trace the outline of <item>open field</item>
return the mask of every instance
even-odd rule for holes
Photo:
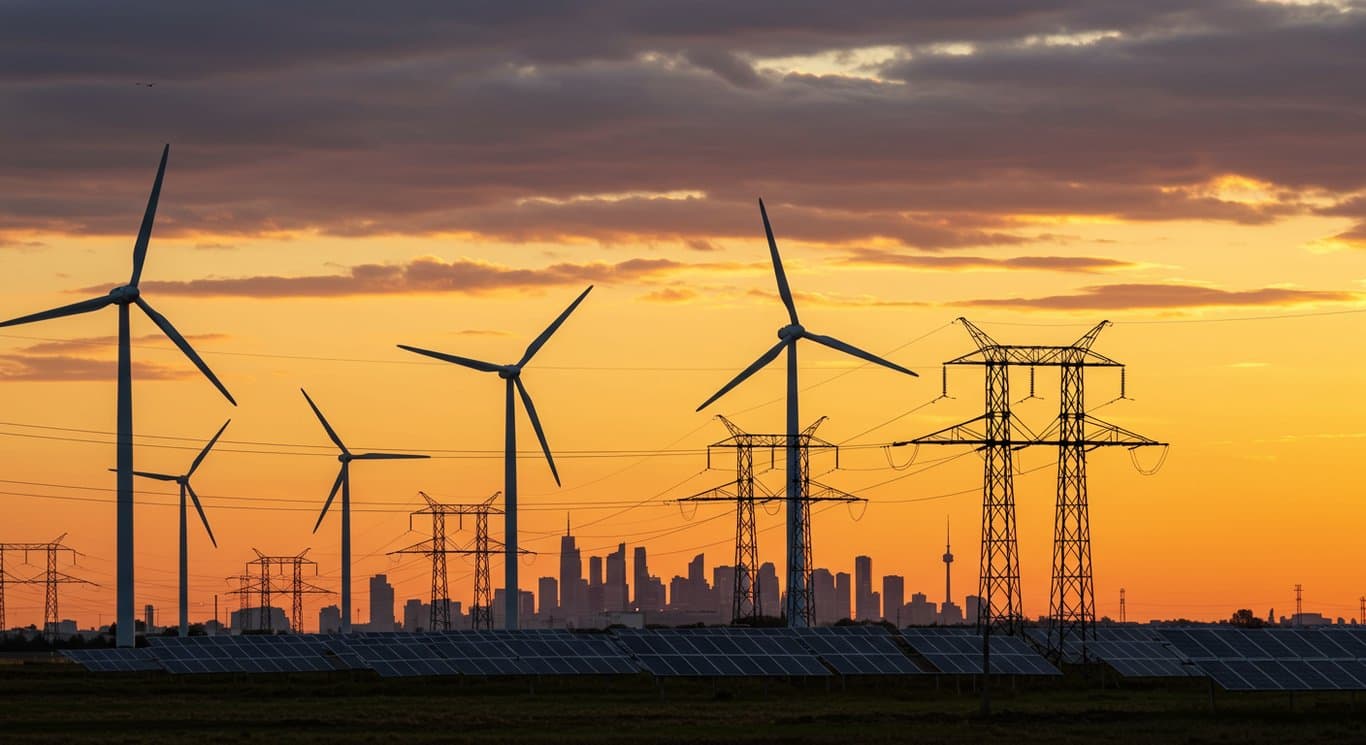
[[[90,674],[71,664],[0,664],[0,739],[7,743],[50,742],[379,742],[383,741],[521,743],[554,742],[924,742],[996,740],[1026,743],[1141,742],[1350,742],[1366,740],[1366,710],[1349,694],[1253,695],[1217,694],[1213,713],[1206,681],[1116,685],[1071,676],[1061,681],[1002,681],[993,689],[994,717],[983,721],[968,679],[957,692],[950,681],[862,680],[824,682],[667,680],[660,688],[651,677],[477,681],[452,678],[385,680],[362,673],[249,677]]]

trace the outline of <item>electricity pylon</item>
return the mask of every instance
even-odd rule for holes
[[[447,554],[473,554],[476,560],[475,583],[475,599],[470,611],[476,628],[492,628],[492,602],[489,559],[488,515],[503,513],[492,504],[503,492],[496,492],[484,502],[473,504],[446,504],[438,502],[425,493],[419,491],[428,506],[410,513],[410,531],[413,517],[421,515],[430,515],[432,519],[432,538],[389,553],[389,555],[412,554],[427,556],[431,559],[431,591],[430,630],[450,631],[451,627],[447,564]],[[454,548],[447,540],[446,518],[449,514],[455,516],[458,522],[457,530],[463,529],[463,519],[467,514],[474,518],[476,525],[475,549]]]
[[[786,495],[768,493],[754,477],[754,451],[761,448],[769,451],[770,467],[776,466],[776,452],[789,446],[789,437],[784,434],[754,434],[745,432],[727,418],[716,416],[730,432],[731,436],[708,447],[707,456],[710,469],[712,448],[727,448],[736,450],[736,480],[678,501],[683,502],[736,502],[736,549],[732,622],[758,619],[762,608],[755,521],[755,503],[782,502]],[[814,481],[810,477],[810,454],[812,450],[834,451],[838,467],[838,446],[814,436],[814,432],[828,417],[822,417],[797,434],[798,462],[798,482],[801,486],[801,500],[804,560],[801,565],[808,574],[801,583],[789,583],[789,587],[801,587],[807,596],[795,607],[805,609],[804,626],[815,626],[815,606],[810,575],[812,571],[810,506],[811,502],[830,501],[854,502],[866,500]]]
[[[1094,638],[1095,617],[1085,453],[1100,447],[1118,446],[1130,449],[1167,445],[1106,422],[1085,413],[1084,370],[1088,367],[1124,368],[1122,364],[1091,350],[1096,338],[1110,322],[1102,321],[1072,344],[1064,346],[1002,345],[963,317],[959,319],[978,349],[948,361],[945,365],[976,365],[984,367],[986,404],[983,416],[900,444],[975,445],[984,457],[981,571],[977,625],[985,630],[1017,632],[1022,620],[1013,477],[1013,452],[1028,446],[1058,447],[1058,474],[1048,638],[1049,650],[1059,659],[1069,639],[1077,638],[1082,659],[1087,659],[1086,641]],[[1037,435],[1012,416],[1010,408],[1009,373],[1010,367],[1058,367],[1061,375],[1059,416],[1047,430]]]
[[[51,643],[56,641],[57,625],[60,620],[58,597],[58,586],[62,584],[96,584],[62,572],[58,569],[60,553],[69,553],[74,566],[77,550],[61,544],[66,533],[49,542],[19,543],[0,543],[0,633],[8,628],[5,613],[5,584],[43,584],[45,588],[44,616],[41,634]],[[6,551],[24,553],[24,563],[28,564],[29,553],[42,552],[45,558],[45,572],[28,579],[10,579],[5,572],[4,555]]]

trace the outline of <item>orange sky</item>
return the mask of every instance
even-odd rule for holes
[[[939,602],[944,519],[953,522],[955,599],[976,590],[981,461],[954,449],[890,450],[879,448],[980,414],[980,372],[951,370],[948,398],[887,422],[940,396],[939,364],[972,348],[953,318],[965,315],[1004,344],[1065,344],[1109,318],[1095,350],[1128,364],[1128,400],[1116,402],[1118,373],[1090,374],[1088,401],[1099,417],[1173,445],[1161,473],[1143,477],[1119,449],[1089,459],[1097,611],[1114,616],[1124,586],[1130,618],[1224,618],[1240,607],[1289,614],[1300,582],[1307,610],[1352,617],[1366,588],[1356,570],[1361,483],[1360,312],[1366,312],[1366,137],[1361,134],[1364,14],[1355,2],[1149,5],[1061,2],[1044,9],[849,7],[832,16],[817,8],[746,21],[720,6],[623,14],[588,2],[560,16],[415,18],[281,11],[266,25],[206,8],[141,6],[118,18],[66,18],[40,6],[0,11],[0,70],[0,180],[0,318],[63,304],[122,282],[161,143],[173,146],[142,290],[193,342],[242,405],[234,410],[141,315],[134,318],[137,467],[177,472],[228,416],[226,440],[195,478],[221,546],[191,526],[192,617],[205,618],[255,549],[282,554],[309,548],[327,587],[340,575],[337,515],[310,534],[337,464],[297,389],[304,385],[353,449],[423,448],[443,457],[416,463],[359,463],[353,472],[356,605],[366,609],[368,575],[387,572],[403,599],[427,596],[427,565],[384,555],[424,537],[406,529],[420,489],[448,501],[482,499],[502,487],[502,389],[492,378],[397,351],[399,343],[508,362],[588,283],[597,288],[525,372],[564,480],[556,490],[523,418],[523,545],[540,553],[523,568],[524,587],[558,571],[557,543],[568,511],[586,556],[645,541],[665,583],[701,550],[709,567],[733,562],[733,519],[721,505],[688,512],[669,502],[732,479],[723,462],[707,473],[702,448],[726,435],[713,412],[756,432],[782,429],[782,372],[764,371],[702,414],[693,408],[773,343],[782,323],[754,198],[765,197],[805,324],[921,372],[917,381],[809,346],[802,350],[802,419],[830,416],[819,434],[845,446],[839,472],[818,461],[819,480],[868,498],[867,511],[819,507],[814,523],[816,565],[851,573],[857,552]],[[0,495],[8,513],[0,541],[65,540],[83,553],[72,573],[101,585],[63,589],[62,616],[109,623],[113,601],[113,311],[0,332]],[[1016,487],[1025,612],[1046,613],[1056,453],[1024,451]],[[176,511],[169,490],[138,484],[136,599],[174,617]],[[1038,395],[1015,412],[1037,431],[1057,413],[1057,375],[1040,370]],[[41,587],[9,588],[9,622],[39,622]],[[760,554],[783,568],[782,514],[760,516]],[[469,565],[452,562],[452,594],[469,603]],[[144,13],[184,31],[152,39]],[[6,560],[11,577],[39,572]]]

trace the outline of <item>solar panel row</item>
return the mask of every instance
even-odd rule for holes
[[[1366,690],[1366,631],[1355,629],[1303,629],[1180,628],[1162,630],[1161,635],[1225,690]]]
[[[900,633],[914,651],[925,658],[940,672],[960,674],[982,674],[983,636],[970,629],[940,628],[909,628]],[[1060,675],[1059,671],[1020,637],[993,634],[990,640],[990,663],[992,673],[1019,675]]]

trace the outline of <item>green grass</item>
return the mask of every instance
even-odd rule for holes
[[[808,742],[831,743],[1006,741],[1014,743],[1174,742],[1205,743],[1366,742],[1366,712],[1347,694],[1299,694],[1292,701],[1287,694],[1217,694],[1213,713],[1205,681],[1101,687],[1098,681],[1072,677],[1059,681],[999,681],[993,689],[994,716],[983,720],[969,679],[936,688],[932,680],[858,680],[822,682],[668,680],[660,688],[652,678],[503,680],[383,680],[368,674],[178,677],[161,674],[95,675],[68,664],[0,665],[0,742],[277,743],[315,742],[652,743]]]

